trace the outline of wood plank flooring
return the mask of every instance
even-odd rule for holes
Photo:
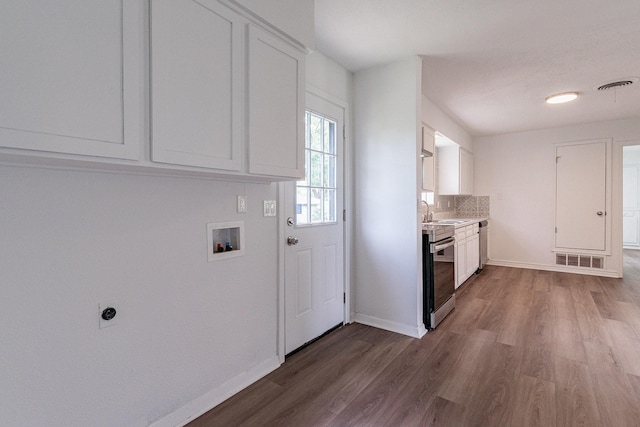
[[[190,427],[237,426],[457,426],[640,426],[640,251],[625,250],[625,279],[618,279],[490,266],[467,282],[457,293],[457,307],[437,328],[419,340],[358,324],[346,325],[287,359],[282,367],[189,424]]]

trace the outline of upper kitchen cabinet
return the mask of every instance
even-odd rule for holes
[[[42,156],[57,153],[127,159],[137,159],[141,151],[143,82],[142,74],[143,48],[142,38],[143,2],[138,0],[69,1],[3,0],[0,4],[0,50],[3,56],[3,64],[0,68],[0,146],[17,152]]]
[[[422,135],[422,190],[434,192],[435,190],[435,165],[434,161],[435,141],[435,131],[423,123],[421,127]]]
[[[290,46],[271,34],[256,27],[250,25],[248,44],[249,48],[248,59],[248,124],[249,173],[294,178],[303,178],[304,171],[304,54]]]
[[[438,147],[438,161],[439,195],[469,195],[473,194],[473,154],[456,144],[451,144]]]
[[[151,159],[155,162],[237,171],[242,168],[242,32],[246,22],[237,14],[214,0],[197,2],[190,0],[154,0],[151,4],[151,106],[152,149]]]
[[[262,27],[256,16],[246,15],[231,2],[221,2],[217,0],[154,0],[151,5],[151,159],[155,162],[212,169],[220,173],[247,174],[273,180],[299,178],[304,174],[304,52],[302,47],[292,43]]]

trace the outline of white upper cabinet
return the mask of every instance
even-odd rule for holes
[[[222,175],[270,181],[295,179],[304,175],[304,68],[306,49],[295,37],[312,41],[301,30],[292,35],[273,24],[289,2],[253,3],[250,10],[234,0],[60,0],[53,2],[41,0],[2,0],[0,4],[0,47],[4,63],[0,70],[0,156],[7,161],[45,163],[65,167],[69,165],[92,168],[136,168],[161,173],[167,169],[190,175],[218,177]],[[306,13],[302,20],[312,20],[312,1],[298,9]],[[148,107],[150,125],[148,131],[143,127]],[[147,77],[149,86],[149,103],[144,102]],[[257,9],[271,12],[267,19],[258,15]],[[148,34],[146,30],[146,4],[149,12]],[[149,75],[144,74],[148,57]]]
[[[303,178],[304,171],[304,54],[272,35],[254,26],[250,26],[248,35],[249,57],[248,71],[249,73],[248,104],[249,173],[296,178]]]
[[[151,161],[262,176],[271,179],[287,179],[303,177],[304,170],[304,53],[282,39],[256,26],[247,18],[216,0],[155,0],[151,5]]]
[[[143,57],[142,28],[142,2],[138,0],[65,1],[3,0],[0,4],[0,49],[3,57],[0,78],[0,147],[29,150],[30,153],[42,152],[74,154],[125,159],[137,159],[141,153],[143,81],[141,73]]]
[[[421,131],[422,129],[422,191],[435,191],[435,165],[434,161],[435,141],[435,131],[422,123]]]
[[[156,162],[237,171],[242,168],[242,33],[245,23],[240,16],[215,0],[197,2],[192,0],[154,0],[151,4],[151,104],[152,149],[151,159]]]
[[[473,194],[473,154],[462,148],[458,145],[446,145],[438,148],[439,195],[469,195]]]

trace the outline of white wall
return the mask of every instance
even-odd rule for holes
[[[466,149],[471,152],[473,152],[473,139],[469,133],[460,125],[444,112],[430,100],[426,96],[422,95],[422,121],[435,130],[439,132]]]
[[[564,142],[601,138],[612,138],[614,143],[640,138],[640,120],[635,118],[625,120],[595,123],[534,131],[478,138],[474,142],[475,193],[491,196],[491,212],[489,257],[493,262],[549,269],[554,269],[554,256],[551,250],[554,246],[555,164],[554,144]],[[607,269],[613,269],[620,263],[621,243],[614,221],[612,256],[605,261]],[[619,191],[619,171],[613,170],[613,192]],[[621,213],[614,197],[614,208],[612,212],[615,221],[621,221]]]
[[[418,131],[420,120],[420,62],[416,57],[358,72],[354,76],[355,116],[355,199],[356,216],[354,245],[355,293],[356,320],[415,336],[419,327],[418,310],[422,313],[418,305],[420,258],[417,205],[418,197]]]
[[[263,199],[275,199],[275,185],[244,184],[185,179],[7,167],[0,167],[0,215],[2,295],[0,302],[0,340],[3,344],[0,367],[0,425],[144,426],[243,373],[273,360],[276,354],[277,222],[260,214]],[[207,263],[206,223],[214,221],[245,220],[245,257]],[[98,303],[115,300],[118,324],[102,330],[98,329]],[[248,194],[248,214],[235,214],[236,194]]]
[[[262,201],[277,199],[277,184],[259,184],[24,167],[0,166],[0,325],[0,426],[120,426],[175,425],[201,412],[277,366],[278,288],[278,219],[262,217]],[[208,222],[245,220],[245,257],[207,263],[206,226]],[[310,84],[347,102],[351,97],[352,74],[317,53],[309,58]],[[107,301],[116,301],[118,325],[100,330],[98,326],[98,304]],[[247,194],[248,214],[235,214],[236,194]]]

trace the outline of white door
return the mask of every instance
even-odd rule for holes
[[[630,166],[624,166],[623,171],[623,244],[625,247],[640,246],[640,183],[640,165],[632,165]]]
[[[307,91],[306,100],[306,117],[305,180],[283,184],[284,195],[285,243],[285,355],[344,322],[344,260],[343,183],[343,131],[344,109]]]
[[[556,248],[595,250],[605,250],[606,220],[606,142],[558,146],[556,150]]]

